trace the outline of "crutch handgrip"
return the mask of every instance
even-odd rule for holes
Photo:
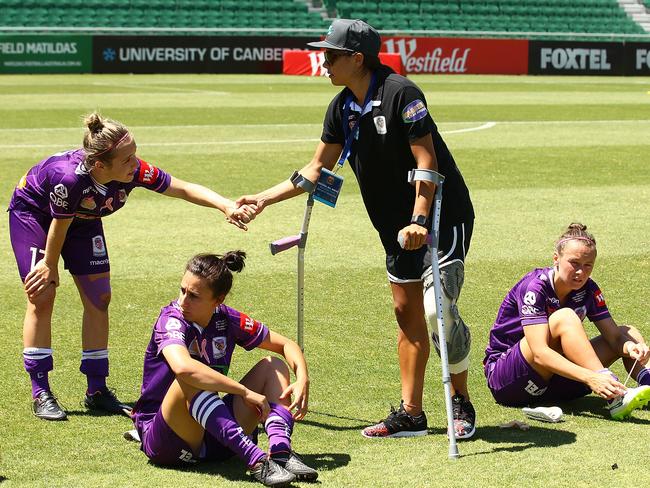
[[[398,235],[398,242],[400,245],[400,247],[404,248],[405,243],[403,235],[400,232]],[[431,234],[427,234],[426,240],[426,244],[430,246],[432,243],[432,236]]]
[[[282,252],[291,248],[299,244],[301,240],[301,235],[293,235],[275,241],[270,244],[270,250],[272,255]]]

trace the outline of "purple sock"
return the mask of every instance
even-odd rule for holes
[[[41,392],[50,390],[48,374],[53,368],[53,364],[52,349],[46,348],[26,347],[23,351],[24,368],[30,376],[32,389],[32,397],[36,398]]]
[[[80,371],[87,376],[87,394],[93,394],[106,388],[106,378],[109,373],[108,349],[95,349],[93,350],[83,350]]]
[[[245,461],[249,468],[254,465],[267,455],[243,432],[243,431],[219,396],[214,392],[203,391],[196,395],[190,403],[189,411],[193,418],[198,422],[223,445],[228,448]]]
[[[265,430],[269,439],[269,449],[271,456],[282,454],[287,454],[291,452],[291,438],[294,422],[293,416],[289,410],[282,405],[274,403],[269,403],[271,408],[270,413],[264,424]]]
[[[640,386],[645,385],[650,386],[650,369],[646,367],[642,369],[641,369],[638,374],[636,378],[637,381]]]

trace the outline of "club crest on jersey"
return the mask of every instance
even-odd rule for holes
[[[213,356],[214,360],[222,358],[226,355],[227,347],[227,338],[222,336],[218,337],[214,337],[212,341],[213,349]]]
[[[597,306],[599,307],[603,307],[606,305],[603,293],[598,289],[594,291],[594,298]]]
[[[245,314],[241,312],[240,319],[240,329],[252,335],[256,334],[259,328],[260,324],[259,322],[254,320]]]
[[[121,203],[125,203],[127,199],[128,196],[125,189],[121,189],[119,190],[118,191],[118,201]]]
[[[68,191],[66,186],[62,184],[57,184],[54,188],[54,193],[59,197],[65,200],[68,196]]]
[[[97,203],[95,201],[94,196],[90,195],[90,196],[85,197],[81,200],[80,205],[80,207],[85,209],[88,210],[93,210],[97,207]]]
[[[102,235],[97,235],[92,238],[92,249],[94,257],[103,257],[107,255],[107,253]]]
[[[417,121],[425,117],[428,113],[427,109],[423,101],[417,99],[406,106],[402,112],[402,118],[405,123],[412,123]]]
[[[373,120],[378,134],[382,135],[387,133],[386,121],[384,116],[375,116]]]
[[[574,310],[577,316],[582,320],[586,317],[586,313],[587,311],[586,306],[580,306]]]
[[[159,170],[157,168],[142,160],[140,160],[140,168],[138,174],[138,179],[141,183],[150,184],[157,179]]]

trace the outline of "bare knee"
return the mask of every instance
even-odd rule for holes
[[[276,356],[267,356],[261,360],[260,360],[259,364],[263,365],[263,369],[269,373],[275,373],[282,376],[288,380],[290,378],[290,374],[289,369],[287,365],[283,360]]]
[[[578,316],[573,309],[567,308],[562,308],[552,313],[549,317],[549,327],[554,337],[560,335],[569,328],[582,327],[582,321]]]
[[[49,286],[39,294],[35,296],[28,296],[28,300],[30,304],[33,308],[37,314],[43,312],[50,311],[53,309],[56,292],[56,288],[53,286]]]

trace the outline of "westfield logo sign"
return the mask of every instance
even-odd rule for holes
[[[413,38],[409,39],[388,39],[384,43],[387,52],[400,54],[407,73],[463,73],[467,72],[467,63],[471,48],[467,47],[463,48],[457,47],[446,49],[428,46],[418,49],[418,39]]]

